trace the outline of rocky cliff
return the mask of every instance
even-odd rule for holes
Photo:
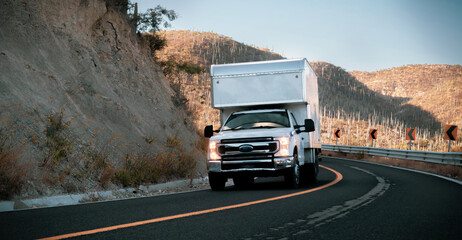
[[[19,160],[16,164],[27,169],[22,196],[49,194],[62,191],[81,191],[101,187],[95,185],[104,176],[105,167],[98,174],[83,180],[80,173],[92,170],[87,165],[94,164],[85,157],[104,152],[107,157],[102,163],[112,168],[107,178],[111,179],[117,168],[123,168],[126,161],[136,158],[131,155],[136,152],[157,154],[167,147],[176,147],[193,154],[196,161],[202,157],[195,149],[199,138],[183,108],[175,105],[175,96],[161,70],[151,56],[150,50],[134,32],[125,15],[105,0],[61,0],[27,1],[3,0],[0,5],[0,110],[2,137]],[[71,163],[72,156],[80,158],[81,163]],[[203,165],[199,165],[195,174],[201,173]],[[57,153],[49,152],[57,147]],[[57,131],[66,133],[58,136]]]

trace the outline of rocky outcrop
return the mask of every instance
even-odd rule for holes
[[[128,23],[125,15],[107,6],[104,0],[63,0],[25,1],[7,0],[0,3],[0,113],[3,129],[7,130],[16,143],[22,144],[22,162],[40,165],[45,149],[39,146],[40,140],[47,141],[46,128],[50,115],[62,113],[72,135],[80,140],[74,150],[96,143],[112,147],[114,155],[122,155],[131,150],[125,146],[146,147],[154,151],[162,150],[167,137],[178,137],[185,151],[192,152],[199,139],[185,111],[172,101],[174,94],[160,69],[151,56],[149,48],[143,44]],[[115,166],[125,159],[113,157]]]

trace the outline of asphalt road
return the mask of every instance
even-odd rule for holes
[[[388,167],[337,159],[325,158],[321,164],[337,171],[344,177],[341,181],[331,186],[318,190],[310,191],[336,180],[336,173],[321,168],[318,184],[295,190],[286,188],[281,179],[265,179],[256,183],[252,189],[239,190],[229,186],[224,192],[213,192],[209,190],[143,198],[59,207],[8,212],[0,213],[0,239],[32,239],[49,237],[153,219],[158,219],[156,223],[149,223],[76,237],[80,239],[270,239],[449,239],[462,239],[462,185],[435,177]],[[308,192],[300,195],[244,206],[204,213],[200,211],[276,197],[304,191]],[[195,216],[179,216],[170,220],[158,218],[196,212]]]

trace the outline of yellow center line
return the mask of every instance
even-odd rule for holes
[[[226,210],[264,203],[297,196],[309,193],[323,189],[331,186],[337,183],[343,179],[343,176],[338,172],[330,168],[321,165],[319,166],[330,171],[336,174],[336,179],[324,185],[311,189],[299,192],[294,193],[271,198],[254,201],[238,204],[221,207],[210,209],[187,213],[158,218],[130,223],[101,228],[90,230],[73,233],[66,234],[40,239],[43,240],[51,240],[62,239],[105,232],[120,229],[132,227],[165,221],[182,218],[199,215]]]

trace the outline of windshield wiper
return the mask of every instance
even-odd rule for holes
[[[255,126],[257,127],[252,127],[248,129],[261,128],[278,128],[274,126]]]
[[[235,130],[244,129],[240,126],[237,127],[225,129],[223,131]]]

